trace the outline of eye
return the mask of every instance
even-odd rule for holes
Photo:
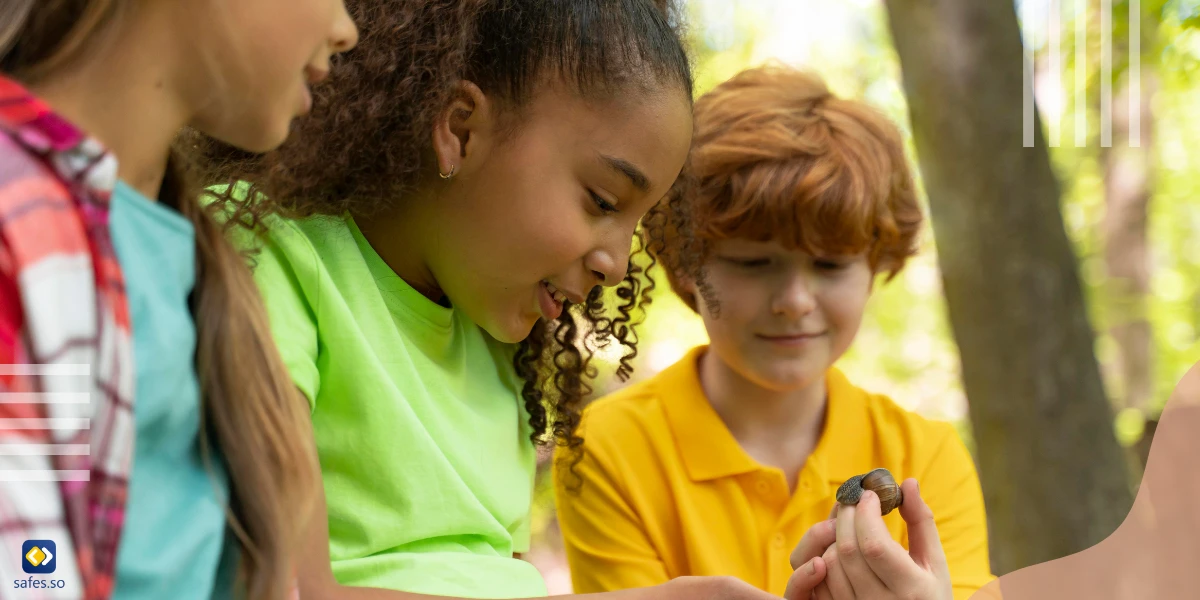
[[[615,206],[593,191],[592,190],[588,190],[590,197],[603,214],[612,214],[620,211]]]
[[[813,264],[817,269],[825,271],[837,271],[845,268],[849,263],[826,259],[816,259]]]
[[[755,268],[764,267],[770,264],[770,260],[767,258],[755,257],[746,258],[738,257],[724,257],[723,260],[737,266],[745,268]]]

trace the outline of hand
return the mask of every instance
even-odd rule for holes
[[[835,522],[833,518],[816,524],[807,531],[791,554],[790,562],[794,572],[788,582],[784,596],[788,600],[809,600],[810,596],[817,586],[825,579],[827,570],[825,561],[821,556],[835,541]]]
[[[779,598],[756,588],[745,582],[734,577],[679,577],[652,589],[654,600],[779,600]]]
[[[817,585],[813,592],[815,600],[894,599],[951,600],[952,592],[948,568],[931,510],[921,497],[915,479],[909,479],[901,483],[905,501],[899,510],[908,527],[910,551],[892,539],[882,519],[878,496],[870,491],[864,493],[857,506],[839,506],[836,524],[836,543],[823,554],[827,569],[825,580]]]

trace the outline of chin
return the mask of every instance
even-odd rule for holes
[[[794,391],[808,387],[818,382],[824,374],[824,370],[819,370],[803,365],[787,364],[789,365],[771,365],[766,368],[756,370],[754,378],[760,386],[781,393]]]
[[[228,128],[231,132],[227,135],[218,135],[214,133],[212,136],[229,145],[244,151],[256,154],[263,154],[276,149],[286,141],[291,132],[291,120],[275,122],[279,120],[266,118],[259,121],[242,126],[231,124]],[[271,124],[270,128],[264,128],[263,124]]]
[[[507,344],[516,344],[521,342],[528,338],[537,320],[524,320],[503,324],[496,323],[483,328],[489,335],[499,342]]]

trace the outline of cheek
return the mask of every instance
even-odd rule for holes
[[[835,286],[826,293],[822,304],[827,320],[835,328],[836,334],[835,344],[839,346],[847,346],[853,338],[861,324],[869,295],[868,283],[846,282]]]
[[[718,304],[716,308],[720,311],[715,318],[708,308],[702,306],[702,313],[706,326],[714,337],[733,338],[744,336],[753,333],[754,325],[759,319],[765,305],[761,291],[752,281],[726,275],[718,271],[708,274],[708,282]],[[699,304],[705,303],[701,296]]]
[[[593,217],[588,214],[582,202],[582,192],[572,178],[531,167],[531,162],[536,162],[538,153],[527,153],[518,148],[503,152],[505,156],[486,165],[461,192],[463,206],[456,209],[466,235],[475,240],[487,242],[494,250],[502,248],[505,261],[511,264],[544,268],[548,264],[562,264],[582,259],[593,244],[595,236]],[[547,271],[539,277],[555,274]]]

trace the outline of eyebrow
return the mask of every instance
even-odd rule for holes
[[[614,170],[622,174],[630,180],[636,188],[645,193],[650,191],[651,187],[649,179],[644,173],[631,163],[623,159],[606,155],[601,155],[602,160],[610,167]]]

